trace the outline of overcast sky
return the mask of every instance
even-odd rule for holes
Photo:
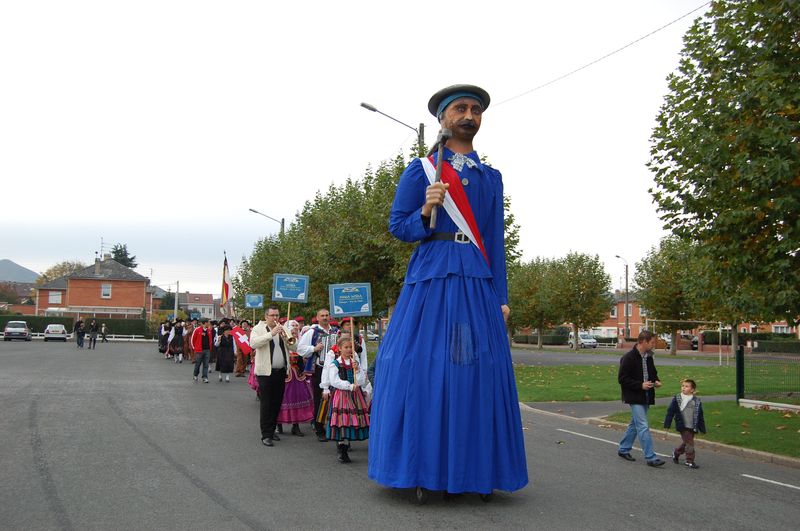
[[[649,138],[667,86],[665,77],[677,67],[684,32],[707,7],[611,57],[543,89],[524,93],[631,42],[703,4],[702,0],[527,2],[512,1],[476,2],[370,2],[154,1],[123,2],[77,1],[3,2],[0,6],[0,170],[3,192],[0,219],[0,256],[39,272],[65,259],[91,263],[101,244],[126,243],[139,262],[139,271],[161,287],[219,294],[224,249],[234,272],[242,255],[249,255],[257,238],[279,231],[279,224],[247,211],[250,207],[288,223],[317,190],[361,176],[364,170],[411,148],[416,133],[358,105],[365,101],[411,125],[425,124],[427,144],[434,142],[438,124],[425,107],[436,90],[454,83],[480,84],[493,98],[474,146],[501,172],[520,230],[523,258],[564,256],[569,250],[600,255],[616,289],[625,275],[620,255],[633,267],[664,234],[650,195]]]

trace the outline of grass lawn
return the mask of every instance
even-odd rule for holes
[[[546,367],[515,365],[515,370],[519,400],[524,402],[563,401],[605,401],[620,400],[620,388],[617,380],[618,366],[562,366]],[[666,397],[680,391],[680,379],[691,378],[697,381],[699,395],[712,395],[735,394],[735,367],[678,367],[664,366],[658,368],[659,377],[663,385],[656,393],[656,397]]]
[[[697,438],[793,457],[800,458],[800,415],[786,412],[750,409],[737,406],[735,401],[703,403],[704,417],[708,434],[698,434]],[[648,416],[651,427],[662,429],[667,406],[654,406],[649,409]],[[608,417],[609,420],[624,423],[630,422],[630,412],[621,412]],[[703,450],[698,450],[698,462],[701,462]],[[672,427],[674,432],[674,422]]]

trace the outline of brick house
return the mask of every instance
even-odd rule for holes
[[[153,293],[149,279],[122,265],[106,255],[103,260],[97,258],[94,265],[37,287],[35,303],[36,315],[43,316],[47,315],[58,316],[139,319],[150,313]]]

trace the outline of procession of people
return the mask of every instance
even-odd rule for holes
[[[366,342],[347,317],[334,326],[328,308],[319,308],[311,326],[301,326],[302,317],[282,318],[278,304],[270,304],[256,325],[234,319],[163,323],[159,332],[159,351],[177,363],[194,359],[193,382],[209,383],[209,364],[215,360],[219,383],[249,374],[247,382],[258,400],[260,441],[271,449],[281,441],[283,423],[290,426],[292,436],[304,437],[302,426],[309,423],[319,441],[335,441],[338,462],[349,463],[351,443],[370,439],[368,476],[384,486],[457,494],[470,491],[488,498],[494,490],[516,491],[528,483],[527,464],[515,380],[505,323],[509,314],[504,239],[503,181],[499,171],[483,163],[472,144],[491,99],[486,91],[473,85],[453,85],[434,94],[427,107],[440,123],[441,133],[429,157],[415,159],[401,176],[388,220],[389,232],[399,240],[418,243],[411,256],[404,283],[378,356],[370,372]]]

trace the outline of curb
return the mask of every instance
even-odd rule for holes
[[[702,439],[695,439],[695,446],[702,449],[708,449],[718,452],[758,461],[770,463],[791,468],[800,469],[800,459],[726,444]],[[534,408],[520,402],[520,409],[545,415],[565,419],[585,425],[592,425],[604,428],[620,431],[627,429],[627,425],[602,418],[593,417],[579,418]],[[680,435],[673,432],[651,428],[650,430],[653,436],[658,435],[664,440],[671,439],[677,441],[681,440]]]

